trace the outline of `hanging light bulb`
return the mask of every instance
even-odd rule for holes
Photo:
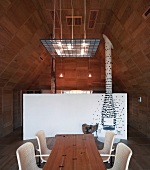
[[[84,38],[76,39],[75,40],[73,35],[74,31],[75,21],[74,15],[73,0],[71,0],[71,10],[72,15],[71,17],[69,16],[72,20],[72,24],[71,30],[72,38],[68,39],[63,39],[62,36],[62,31],[63,27],[61,19],[62,15],[62,10],[61,8],[62,0],[59,0],[60,3],[59,8],[60,6],[59,12],[60,12],[59,16],[60,30],[60,38],[56,38],[55,34],[56,30],[56,11],[56,5],[59,6],[56,3],[56,0],[54,0],[54,7],[53,30],[53,39],[52,37],[49,39],[40,39],[40,40],[43,45],[52,56],[57,57],[90,57],[91,55],[94,56],[98,48],[100,41],[100,39],[98,38],[90,38],[86,39],[86,1],[88,0],[84,0]],[[67,20],[67,15],[66,18]]]
[[[90,57],[88,60],[89,64],[88,62],[89,65],[88,66],[89,73],[88,77],[91,78],[92,76],[91,72],[90,71]]]
[[[62,71],[63,73],[62,69],[63,71],[62,66],[62,56],[61,58],[61,72],[59,76],[61,79],[63,76],[63,74]]]
[[[90,72],[88,77],[91,78],[92,76],[92,74]]]
[[[63,75],[61,72],[59,76],[60,77],[61,77],[62,79]]]

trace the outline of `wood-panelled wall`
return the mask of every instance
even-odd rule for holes
[[[49,37],[53,31],[53,19],[52,15],[53,7],[53,1],[47,0],[1,0],[0,3],[0,86],[0,136],[5,135],[12,131],[14,121],[14,128],[17,128],[20,124],[21,118],[19,98],[19,90],[40,89],[50,89],[51,85],[51,57],[49,54],[41,44],[39,39]],[[86,28],[87,38],[101,38],[103,33],[106,34],[113,44],[114,48],[112,56],[113,60],[113,92],[127,92],[129,95],[129,124],[149,136],[149,130],[148,122],[150,118],[148,114],[150,110],[150,97],[146,94],[150,94],[150,90],[149,86],[150,82],[150,29],[149,25],[150,19],[145,20],[142,16],[143,13],[150,4],[148,0],[87,0],[87,20],[86,24],[88,27],[88,18],[91,10],[98,10],[98,16],[95,22],[95,28],[92,29]],[[105,84],[104,45],[102,39],[102,42],[95,57],[90,60],[90,69],[89,66],[89,61],[86,59],[63,59],[63,63],[61,68],[61,60],[58,58],[56,62],[56,84],[57,90],[68,89],[92,89],[96,91],[103,92],[105,91]],[[70,0],[65,0],[62,4],[62,9],[63,38],[70,38],[72,32],[71,27],[66,25],[66,15],[71,15],[71,5]],[[73,0],[74,14],[83,16],[84,4],[79,1],[81,0]],[[84,37],[83,23],[82,25],[77,27],[74,30],[74,38]],[[137,96],[143,96],[142,103],[137,103]],[[60,37],[60,28],[56,28],[56,38]],[[59,1],[56,2],[56,12],[59,12]],[[64,78],[60,78],[59,75],[63,69]],[[92,74],[92,78],[88,77],[89,70]]]
[[[0,136],[2,136],[3,129],[2,129],[3,127],[2,124],[3,126],[2,122],[3,118],[2,117],[2,88],[0,88]]]
[[[149,115],[150,107],[150,87],[149,89],[150,81],[150,29],[149,25],[150,21],[150,17],[146,20],[141,16],[149,5],[150,1],[148,0],[116,0],[112,9],[112,15],[110,21],[107,25],[104,32],[111,40],[114,47],[113,54],[113,81],[119,88],[123,92],[127,92],[129,101],[128,105],[129,109],[128,116],[128,122],[131,126],[145,134],[145,135],[150,136],[150,128],[149,124],[150,120],[150,113]],[[140,104],[137,100],[140,95],[142,97],[142,101]]]
[[[20,91],[14,91],[13,94],[13,129],[15,129],[21,126],[22,124],[22,110],[21,112],[22,105],[21,107],[22,103],[20,102],[22,102],[21,98],[22,96]]]
[[[150,90],[149,86],[150,82],[150,26],[149,28],[150,19],[149,17],[146,21],[142,16],[143,13],[150,4],[150,0],[139,0],[135,1],[121,0],[117,0],[112,9],[113,13],[111,17],[110,21],[107,25],[104,32],[110,39],[114,47],[113,64],[113,74],[115,77],[114,81],[119,85],[121,90],[130,93],[142,93],[142,92],[150,94]]]
[[[13,90],[8,88],[0,88],[0,136],[4,136],[8,134],[13,131]]]
[[[144,134],[148,137],[150,137],[150,113],[149,115],[150,111],[150,96],[144,94],[140,95],[142,94],[137,95],[139,94],[133,94],[129,96],[129,117],[128,119],[129,125],[133,127]],[[138,102],[138,98],[141,97],[141,102]]]
[[[20,89],[28,89],[31,87],[36,89],[38,85],[38,81],[35,81],[44,73],[42,72],[50,63],[50,56],[43,46],[40,42],[40,38],[46,38],[49,32],[45,23],[45,19],[40,11],[41,8],[38,1],[26,0],[16,0],[8,1],[2,0],[0,3],[0,26],[1,24],[0,33],[0,87],[5,87],[19,90]]]
[[[56,58],[56,89],[59,90],[93,90],[101,92],[105,92],[105,63],[104,46],[104,42],[102,39],[98,49],[98,50],[95,56],[96,57],[88,58],[78,58],[74,57],[70,58]],[[63,73],[64,78],[59,77],[60,73]],[[92,77],[90,79],[88,76],[90,72],[92,75]]]

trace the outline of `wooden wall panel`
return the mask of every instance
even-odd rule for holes
[[[110,22],[105,30],[105,34],[110,38],[114,46],[113,65],[114,65],[113,70],[114,75],[123,82],[124,86],[124,91],[131,92],[133,91],[137,93],[140,89],[141,92],[150,93],[150,89],[148,87],[150,82],[148,77],[150,72],[150,61],[148,56],[150,51],[148,49],[150,42],[150,38],[149,34],[150,30],[148,27],[148,20],[144,20],[144,19],[139,11],[138,7],[141,5],[144,9],[149,4],[147,0],[143,1],[139,1],[132,3],[128,1],[123,1],[123,0],[119,2],[116,0],[112,10],[114,14],[111,18]]]
[[[77,89],[79,90],[98,89],[104,92],[105,90],[105,83],[104,85],[105,79],[105,74],[104,69],[105,71],[104,60],[104,54],[102,51],[101,53],[97,53],[97,55],[93,58],[56,58],[56,84],[57,90],[61,90],[69,89],[73,90]],[[63,73],[64,77],[62,78],[58,77],[61,72]],[[92,75],[92,77],[90,79],[88,76],[90,72]],[[99,46],[103,46],[103,42],[102,44]]]
[[[137,95],[139,94],[131,94],[133,95],[129,95],[129,116],[128,121],[129,119],[129,125],[134,127],[136,129],[144,134],[149,137],[150,137],[149,121],[150,117],[149,115],[150,105],[150,97],[149,95],[141,94]],[[141,97],[142,102],[138,102],[138,98]]]
[[[43,68],[50,64],[48,57],[44,57],[47,53],[44,48],[41,44],[39,39],[47,36],[47,27],[44,23],[45,21],[43,16],[41,12],[41,8],[38,2],[28,0],[24,1],[17,0],[12,2],[7,1],[6,3],[0,2],[2,10],[3,15],[0,19],[1,29],[1,38],[0,42],[1,46],[0,55],[3,57],[0,57],[0,87],[16,88],[17,87],[21,89],[22,85],[26,89],[32,84],[33,80],[32,81],[33,75],[29,77],[32,79],[28,79],[28,83],[21,84],[21,80],[25,75],[29,75],[28,71],[31,71],[31,68]],[[41,73],[40,69],[36,69],[35,77],[39,77]],[[41,67],[42,64],[39,58],[42,56],[45,60],[45,64]]]
[[[49,78],[47,78],[47,83],[45,80],[45,85],[37,81],[35,84],[34,80],[37,79],[43,81],[40,77],[44,74],[40,71],[45,69],[51,63],[48,57],[45,58],[46,63],[42,66],[41,62],[38,60],[41,55],[43,51],[45,51],[44,47],[40,45],[39,39],[42,38],[47,37],[48,34],[52,33],[53,25],[53,19],[50,14],[50,11],[53,11],[53,4],[47,0],[41,1],[30,0],[22,1],[17,0],[9,3],[7,2],[5,3],[1,2],[1,7],[3,14],[0,21],[2,26],[2,44],[1,42],[3,60],[1,57],[0,62],[0,80],[1,80],[0,85],[2,87],[9,87],[17,89],[36,88],[41,88],[40,85],[49,87]],[[102,2],[98,0],[94,1],[89,1],[87,4],[87,15],[89,11],[95,9],[99,11],[99,17],[97,18],[96,25],[95,29],[87,29],[86,33],[88,37],[96,38],[101,37],[103,31],[107,23],[109,23],[112,13],[111,9],[115,1],[116,0],[112,0],[110,4],[110,2],[106,0],[105,3],[101,3]],[[81,61],[76,63],[77,67],[75,74],[72,68],[75,68],[74,61],[70,72],[70,64],[65,63],[64,68],[66,78],[70,78],[76,76],[80,79],[87,79],[84,83],[86,82],[88,85],[88,79],[84,76],[88,74],[88,62]],[[71,27],[66,26],[66,15],[71,15],[71,5],[70,1],[64,1],[62,4],[62,13],[63,33],[63,37],[67,38],[71,37]],[[76,15],[81,15],[84,19],[84,4],[80,5],[80,1],[73,1],[73,7],[75,8],[74,13]],[[83,23],[79,27],[78,25],[78,29],[74,29],[74,37],[83,38],[84,34]],[[93,78],[93,83],[96,84],[100,80],[96,74]],[[56,37],[60,38],[60,27],[56,31]],[[56,5],[56,9],[59,17],[59,2],[57,1]],[[98,65],[96,66],[92,65],[91,70],[92,74],[94,74],[94,67],[98,69]],[[77,88],[72,86],[69,88]],[[74,86],[76,86],[76,80],[75,82]],[[100,76],[104,78],[104,75]],[[101,68],[102,73],[104,73]],[[91,85],[91,79],[90,82]]]
[[[1,122],[1,136],[4,136],[8,134],[13,131],[13,90],[11,89],[6,88],[2,88],[2,94],[1,92],[2,100],[2,107]]]
[[[8,16],[17,28],[19,28],[28,18],[35,9],[34,5],[32,1],[23,1],[25,0],[21,1],[18,0],[14,2],[11,7],[8,11],[7,14]],[[17,17],[17,21],[16,19]]]
[[[13,93],[13,129],[15,129],[21,126],[22,119],[21,121],[22,118],[21,107],[20,108],[21,104],[21,102],[20,104],[21,100],[20,91],[16,91],[16,89]]]
[[[128,106],[129,107],[128,112],[128,119],[130,126],[132,126],[136,129],[140,131],[145,135],[150,136],[150,130],[148,122],[150,118],[149,117],[149,111],[150,89],[149,87],[150,81],[149,77],[150,73],[150,58],[148,57],[150,52],[149,48],[150,46],[150,32],[149,23],[150,19],[145,20],[142,16],[143,13],[149,5],[149,0],[140,1],[136,1],[119,0],[121,1],[116,0],[116,1],[112,9],[113,13],[110,22],[107,26],[104,32],[111,40],[114,46],[113,61],[113,82],[121,89],[121,93],[122,91],[128,92],[128,97],[129,101]],[[138,100],[139,95],[142,97],[142,102],[139,104]]]
[[[44,68],[40,68],[42,69],[42,73],[41,74],[35,81],[35,83],[33,83],[33,85],[32,89],[38,89],[36,88],[42,89],[46,89],[51,90],[51,66],[48,66]],[[37,84],[38,84],[38,86],[34,85]]]
[[[3,121],[2,108],[2,88],[0,88],[0,138],[3,134]]]
[[[19,118],[17,110],[17,90],[42,89],[50,89],[51,81],[51,57],[40,42],[40,38],[48,38],[53,36],[53,18],[49,12],[54,10],[53,2],[46,0],[2,0],[0,3],[0,38],[0,103],[1,106],[0,111],[0,126],[6,126],[6,134],[12,127],[8,125],[11,120],[10,106],[9,103],[12,93],[10,89],[15,89],[14,98],[14,117],[15,115],[14,127],[17,127]],[[149,89],[150,79],[150,26],[149,28],[150,18],[144,21],[142,14],[149,5],[149,0],[135,0],[131,1],[127,0],[87,0],[86,33],[86,38],[101,38],[104,32],[112,42],[114,48],[112,56],[113,56],[113,92],[128,92],[130,97],[132,93],[146,95],[150,93],[150,87]],[[105,71],[104,42],[103,40],[94,59],[90,59],[90,69],[88,59],[63,58],[62,65],[60,59],[56,59],[56,85],[58,90],[65,89],[84,89],[92,89],[101,92],[105,92]],[[72,38],[72,27],[66,25],[66,15],[72,15],[71,10],[71,0],[62,0],[62,34],[63,38]],[[137,129],[141,118],[141,113],[146,113],[145,106],[141,106],[144,111],[136,113],[136,107],[141,110],[140,106],[133,102],[132,108],[131,121]],[[88,29],[88,19],[90,10],[98,10],[98,15],[94,29]],[[84,19],[84,4],[79,0],[73,1],[74,13],[76,15],[81,15]],[[81,26],[74,26],[74,38],[84,38],[84,22],[82,22]],[[141,128],[142,133],[146,127],[146,119],[149,120],[149,116],[145,114],[142,124],[145,123]],[[60,27],[59,25],[55,32],[55,37],[60,39]],[[56,10],[59,16],[59,0],[56,3]],[[88,78],[88,74],[89,70],[92,74],[92,78]],[[60,72],[63,72],[64,76],[63,78],[59,78]],[[135,118],[137,122],[132,122],[133,118]],[[7,96],[9,99],[8,104],[6,100]],[[2,110],[4,109],[5,113],[4,116]],[[3,96],[5,103],[2,102]]]

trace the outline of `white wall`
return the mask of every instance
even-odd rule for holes
[[[77,134],[82,133],[82,124],[86,123],[89,124],[94,124],[99,123],[98,135],[104,136],[105,132],[101,124],[101,112],[103,104],[105,94],[24,94],[23,97],[23,140],[35,138],[35,133],[39,130],[44,130],[47,136],[54,136],[57,134]],[[127,94],[113,94],[114,100],[119,105],[115,108],[120,109],[117,116],[121,117],[124,122],[120,122],[116,127],[115,131],[119,138],[127,139]],[[121,107],[126,108],[121,113]],[[119,134],[118,131],[118,127],[119,129]],[[120,111],[120,116],[119,114]]]

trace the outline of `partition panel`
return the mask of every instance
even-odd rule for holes
[[[93,124],[99,123],[97,135],[103,137],[106,130],[112,130],[117,134],[117,138],[127,139],[127,94],[123,93],[112,94],[112,99],[108,98],[109,102],[105,106],[107,97],[106,94],[24,94],[23,97],[23,140],[35,138],[35,133],[39,130],[44,130],[47,136],[54,136],[57,134],[82,134],[82,124],[86,123],[90,125],[95,125]],[[111,106],[113,108],[111,112],[107,113],[106,109],[111,110]]]

